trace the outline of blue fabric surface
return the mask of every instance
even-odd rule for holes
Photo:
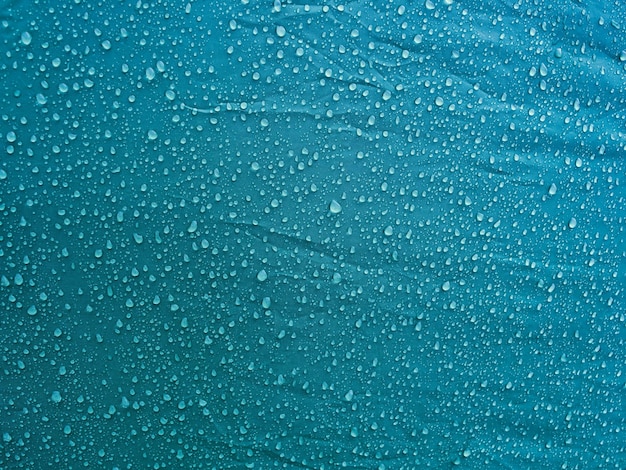
[[[0,5],[0,79],[0,290],[2,362],[0,426],[1,468],[435,469],[626,469],[625,409],[626,153],[626,6],[623,2],[571,1],[280,2],[256,1],[136,2],[43,2],[15,0]]]

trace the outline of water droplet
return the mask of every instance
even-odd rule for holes
[[[30,33],[26,31],[21,34],[21,42],[25,45],[27,46],[31,44],[32,38],[32,37]]]
[[[553,182],[550,186],[548,191],[549,195],[553,196],[554,195],[557,193],[557,187]]]
[[[333,199],[330,204],[330,206],[329,208],[331,213],[334,214],[338,214],[342,211],[342,207],[340,204],[340,203]]]

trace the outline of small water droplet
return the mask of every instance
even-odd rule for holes
[[[32,38],[31,34],[30,33],[26,31],[27,32],[23,32],[21,36],[21,42],[25,45],[27,46],[31,44]]]

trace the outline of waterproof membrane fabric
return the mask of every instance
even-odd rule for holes
[[[625,375],[626,187],[626,4],[620,1],[315,1],[227,1],[161,2],[4,0],[0,6],[0,309],[2,372],[0,380],[0,467],[5,469],[84,468],[131,469],[626,469]]]

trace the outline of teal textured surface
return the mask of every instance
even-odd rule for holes
[[[302,2],[298,1],[76,2],[4,1],[0,7],[0,143],[0,287],[2,375],[0,379],[1,468],[416,469],[626,469],[625,409],[626,153],[626,5],[619,2],[536,1]]]

